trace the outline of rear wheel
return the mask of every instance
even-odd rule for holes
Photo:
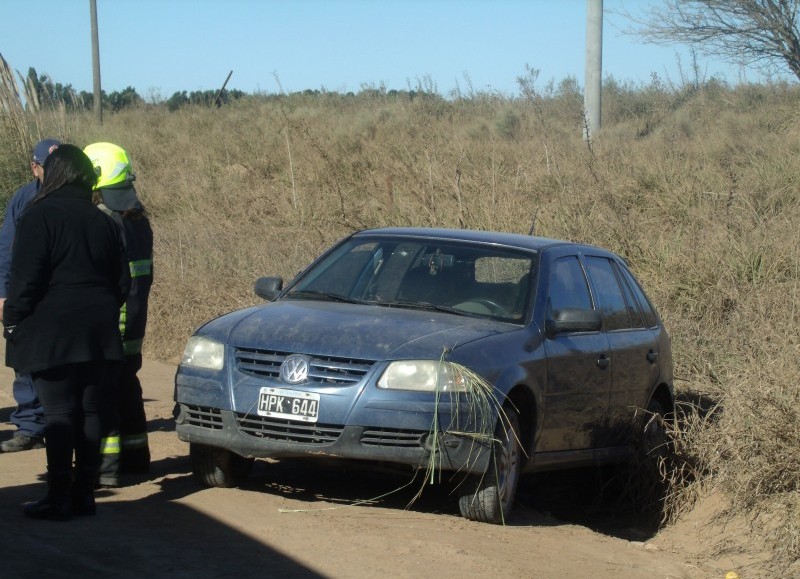
[[[194,477],[202,485],[212,487],[222,487],[229,488],[239,486],[247,479],[255,459],[243,457],[226,449],[191,443],[190,448],[190,458]]]
[[[638,459],[631,464],[628,475],[626,491],[632,504],[654,525],[658,525],[663,519],[669,483],[666,474],[670,470],[669,461],[673,451],[672,434],[674,415],[662,402],[655,398],[650,400],[643,415],[643,423],[641,427],[638,451]]]
[[[644,419],[645,421],[642,433],[642,438],[641,451],[644,459],[653,458],[666,457],[669,453],[669,448],[670,438],[666,422],[668,419],[665,408],[657,399],[653,398],[648,404],[646,413]]]
[[[499,524],[504,523],[511,511],[515,500],[521,469],[522,454],[519,442],[520,438],[520,421],[516,410],[508,405],[503,407],[503,414],[498,420],[488,468],[484,474],[473,478],[462,485],[462,491],[459,497],[459,506],[462,516],[471,520]]]

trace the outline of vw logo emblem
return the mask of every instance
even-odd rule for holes
[[[309,358],[302,355],[294,354],[287,357],[282,364],[280,370],[280,378],[284,381],[290,384],[297,384],[303,382],[307,379],[309,370]]]

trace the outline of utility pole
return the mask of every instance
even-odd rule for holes
[[[602,56],[603,0],[587,0],[586,58],[585,67],[584,113],[586,117],[584,132],[584,138],[588,140],[592,136],[601,128]]]
[[[96,0],[90,0],[91,28],[92,50],[93,78],[93,105],[96,121],[102,126],[102,96],[100,74],[99,43]]]

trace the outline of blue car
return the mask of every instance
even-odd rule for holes
[[[510,514],[521,473],[627,461],[647,443],[651,451],[664,435],[664,424],[651,418],[671,415],[675,407],[670,339],[655,309],[622,258],[602,248],[543,238],[497,232],[416,228],[386,228],[356,232],[333,246],[284,287],[281,278],[259,278],[255,290],[267,303],[229,313],[203,324],[190,338],[175,378],[176,420],[178,438],[189,443],[194,476],[205,485],[229,487],[243,483],[255,458],[320,457],[394,464],[456,476],[461,515],[475,520],[502,524]]]

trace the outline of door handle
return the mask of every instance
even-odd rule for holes
[[[609,366],[610,362],[610,358],[609,358],[605,355],[601,355],[601,357],[596,361],[597,366],[601,369],[605,369]]]
[[[647,360],[652,363],[656,361],[658,357],[658,352],[657,352],[652,349],[650,349],[647,355]]]

